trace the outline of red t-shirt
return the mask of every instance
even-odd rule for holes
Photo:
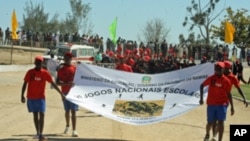
[[[118,70],[126,71],[129,72],[133,72],[132,67],[124,63],[120,64],[118,64],[116,68]]]
[[[58,79],[63,82],[65,83],[72,82],[73,82],[74,77],[76,69],[76,67],[72,65],[68,66],[69,65],[64,65],[63,67],[58,70],[57,75]],[[71,86],[64,85],[66,86],[61,86],[61,89],[64,94],[68,94],[69,90],[70,92]]]
[[[48,71],[45,69],[41,69],[40,71],[33,69],[28,70],[24,78],[24,81],[28,83],[27,96],[28,99],[45,99],[45,91],[46,81],[51,83],[52,82],[52,78]]]
[[[202,84],[204,85],[202,86],[208,86],[208,91],[207,104],[210,105],[227,105],[229,101],[228,94],[231,90],[231,87],[232,85],[229,79],[224,75],[223,75],[220,77],[214,74],[206,79]]]
[[[231,71],[228,75],[225,76],[231,81],[231,85],[233,85],[237,88],[241,87],[240,86],[240,83],[236,77]]]

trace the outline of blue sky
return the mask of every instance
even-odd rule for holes
[[[191,0],[84,0],[83,3],[90,3],[90,6],[92,9],[90,13],[90,21],[94,26],[93,30],[93,34],[98,34],[104,37],[104,39],[110,37],[108,28],[110,24],[111,24],[115,17],[118,17],[117,36],[129,40],[137,40],[139,35],[141,37],[141,31],[145,24],[147,22],[156,18],[161,19],[165,24],[166,28],[170,29],[169,37],[168,35],[167,40],[170,43],[178,43],[178,38],[179,34],[183,33],[187,38],[188,32],[188,28],[183,27],[182,25],[184,18],[187,14],[186,9],[187,6],[190,6]],[[16,11],[18,22],[22,22],[24,11],[25,4],[29,0],[0,0],[0,27],[4,30],[11,25],[11,14],[14,8]],[[56,12],[60,14],[59,20],[65,17],[66,13],[70,11],[70,6],[68,0],[37,0],[33,1],[34,6],[35,5],[43,3],[44,11],[51,14],[52,17]],[[231,6],[234,11],[238,9],[244,8],[250,10],[250,0],[221,0],[220,4],[216,6],[220,7],[218,11],[225,7]],[[220,18],[219,18],[212,24],[219,25]],[[200,0],[203,2],[209,0]],[[221,16],[225,15],[225,11]]]

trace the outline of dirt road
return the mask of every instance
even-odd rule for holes
[[[206,115],[206,105],[203,105],[183,115],[173,119],[156,124],[141,126],[137,126],[129,125],[117,122],[100,116],[81,108],[77,115],[77,129],[79,134],[79,138],[74,138],[69,135],[67,136],[63,135],[62,133],[65,127],[64,114],[60,97],[55,90],[51,89],[47,84],[46,94],[47,92],[47,108],[45,116],[45,121],[44,134],[48,137],[50,141],[109,141],[113,140],[148,141],[202,141],[205,133]],[[20,98],[21,90],[25,69],[21,70],[15,69],[17,70],[0,72],[0,112],[1,110],[0,119],[0,140],[9,141],[27,141],[32,140],[32,136],[36,133],[33,124],[32,114],[27,112],[26,104],[21,103]],[[236,113],[232,116],[228,115],[227,120],[225,123],[225,129],[224,140],[229,141],[229,124],[250,124],[250,108],[245,108],[242,102],[234,99]],[[246,68],[244,71],[245,78],[249,78],[250,73],[250,69]],[[20,54],[18,60],[21,60],[22,56]],[[246,94],[250,94],[248,91]]]

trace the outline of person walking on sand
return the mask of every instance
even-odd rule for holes
[[[216,62],[215,67],[215,73],[207,78],[201,83],[200,88],[200,100],[199,102],[201,106],[204,102],[203,99],[203,95],[204,87],[208,85],[207,105],[207,115],[206,134],[204,140],[205,141],[209,141],[210,135],[210,131],[213,125],[218,121],[217,127],[218,131],[218,141],[222,141],[224,130],[224,122],[226,118],[228,103],[229,102],[231,106],[231,115],[235,114],[234,113],[234,107],[231,92],[230,94],[231,88],[231,83],[229,79],[223,74],[223,70],[225,66],[223,62]]]
[[[48,82],[52,84],[56,91],[57,90],[63,97],[63,94],[57,86],[56,84],[47,70],[43,68],[42,67],[43,58],[41,56],[37,56],[34,63],[35,67],[27,71],[25,75],[24,80],[22,87],[21,94],[21,102],[25,104],[26,100],[24,94],[26,90],[27,85],[28,86],[27,93],[27,103],[28,111],[33,113],[33,119],[36,130],[37,135],[33,138],[39,138],[37,139],[42,140],[47,139],[43,136],[44,120],[45,113],[46,107],[45,94],[46,82]]]
[[[73,81],[76,69],[76,67],[75,66],[71,64],[72,58],[73,57],[72,53],[68,52],[64,54],[64,64],[58,69],[56,82],[57,84],[57,85],[61,86],[61,89],[65,96],[69,93],[70,90],[74,85]],[[64,99],[63,102],[65,113],[66,127],[64,131],[64,134],[67,134],[69,130],[70,124],[70,112],[71,114],[71,118],[73,133],[72,131],[72,136],[74,137],[78,137],[78,134],[76,130],[76,120],[77,122],[76,115],[76,111],[78,111],[78,105],[75,104],[71,102],[66,99]]]
[[[229,61],[224,61],[225,68],[224,69],[224,74],[230,81],[232,86],[235,86],[235,89],[236,87],[243,100],[244,105],[247,107],[248,107],[248,102],[247,104],[245,96],[240,86],[240,83],[236,77],[232,72],[232,63]],[[215,122],[212,128],[213,137],[214,141],[216,141],[215,138],[216,140],[217,130],[217,122]]]
[[[232,85],[236,87],[243,100],[243,102],[247,108],[248,104],[246,101],[245,95],[242,90],[240,86],[240,82],[239,81],[234,74],[233,75],[231,68],[232,70],[232,63],[229,61],[224,61],[225,67],[224,71],[224,75],[230,80]]]

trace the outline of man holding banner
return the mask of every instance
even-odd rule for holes
[[[218,121],[218,124],[217,124],[219,136],[218,135],[219,140],[217,141],[222,141],[223,134],[224,130],[224,122],[226,118],[228,103],[229,102],[231,106],[231,115],[235,114],[234,113],[234,107],[231,92],[230,94],[231,88],[232,86],[230,81],[223,73],[225,66],[226,65],[222,62],[217,62],[215,65],[215,74],[214,74],[210,76],[201,83],[200,88],[200,102],[201,106],[204,102],[203,101],[203,90],[205,86],[208,86],[207,107],[207,117],[206,134],[204,140],[205,141],[209,141],[210,135],[210,131],[213,125]],[[217,140],[214,137],[213,140]]]
[[[74,85],[73,81],[76,69],[76,67],[71,64],[72,57],[73,57],[72,53],[68,52],[64,54],[64,62],[65,62],[62,67],[58,70],[57,74],[57,78],[56,82],[60,87],[61,85],[61,89],[65,96],[69,93],[70,90]],[[69,130],[70,124],[70,114],[71,112],[72,130],[72,136],[74,137],[78,137],[78,134],[76,130],[76,111],[78,111],[78,105],[75,104],[63,98],[63,102],[65,113],[66,127],[64,131],[64,134],[67,134]]]

